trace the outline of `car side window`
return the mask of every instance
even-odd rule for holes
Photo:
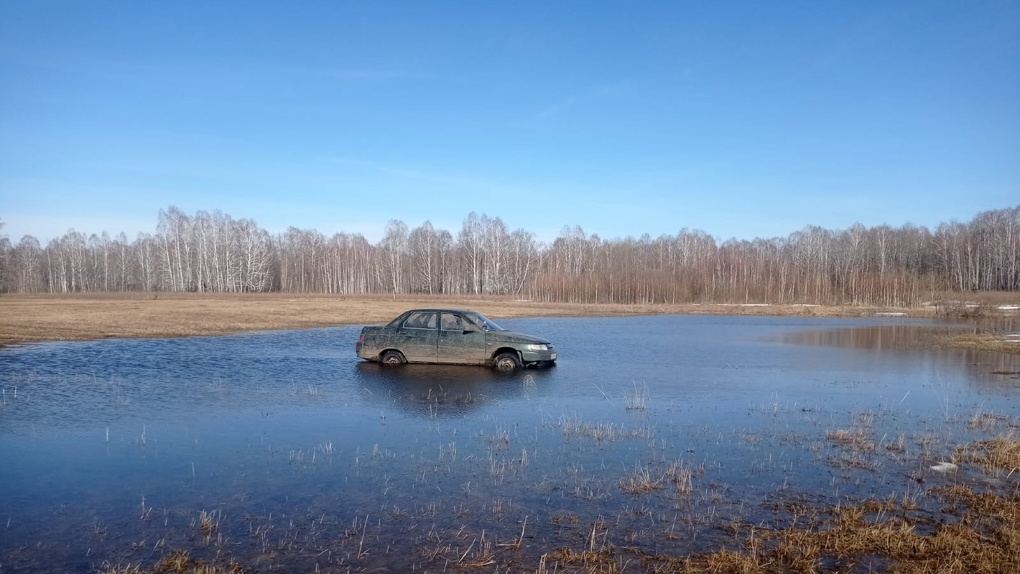
[[[436,314],[429,312],[417,312],[410,314],[403,324],[404,328],[415,329],[436,329]]]
[[[448,313],[442,313],[441,328],[445,331],[464,331],[464,319],[459,315]]]

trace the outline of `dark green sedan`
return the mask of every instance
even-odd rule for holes
[[[511,371],[524,367],[552,367],[558,356],[551,343],[544,339],[504,329],[478,312],[459,309],[414,309],[405,312],[385,326],[364,326],[356,346],[357,357],[367,360],[391,365],[412,363],[481,365],[490,366],[500,371]]]

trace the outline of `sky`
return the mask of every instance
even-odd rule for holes
[[[14,243],[27,234],[45,243],[73,229],[85,233],[155,233],[159,210],[175,205],[186,213],[219,210],[235,219],[251,219],[274,234],[294,228],[355,233],[377,242],[391,218],[415,227],[427,221],[456,235],[469,212],[501,218],[510,230],[523,229],[551,242],[566,225],[606,239],[677,234],[683,228],[703,231],[721,240],[784,237],[809,225],[837,230],[860,224],[929,227],[1020,204],[1020,1],[597,1],[219,1],[173,2],[0,0],[0,232]]]

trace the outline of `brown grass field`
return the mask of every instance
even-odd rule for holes
[[[0,295],[0,346],[32,342],[118,338],[154,338],[219,335],[268,330],[313,328],[386,322],[405,310],[417,307],[454,307],[474,309],[494,319],[553,316],[612,316],[676,314],[850,317],[861,317],[891,314],[933,318],[938,311],[934,308],[884,308],[849,306],[704,304],[583,304],[538,302],[491,296],[463,297],[433,296],[353,296],[273,293],[264,294],[116,293],[79,295]],[[986,337],[973,335],[965,340],[949,337],[931,341],[933,345],[1020,353],[1020,345],[1002,341],[992,333]]]
[[[636,305],[547,303],[496,297],[382,296],[339,296],[296,294],[246,294],[119,293],[115,294],[0,296],[0,345],[47,341],[118,338],[203,336],[267,330],[311,328],[386,322],[409,308],[437,306],[475,309],[493,319],[552,316],[613,316],[669,314],[777,315],[790,316],[865,316],[888,310],[856,307],[791,306],[667,304]],[[931,315],[931,310],[898,310],[913,316]]]

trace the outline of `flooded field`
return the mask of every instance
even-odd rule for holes
[[[858,507],[871,522],[898,513],[921,535],[934,535],[944,523],[962,522],[958,489],[1016,498],[1020,474],[985,462],[975,452],[1004,437],[1016,437],[1020,406],[1020,356],[918,347],[919,333],[953,326],[903,318],[839,319],[686,316],[501,320],[503,326],[551,339],[561,355],[557,368],[503,375],[477,367],[381,367],[355,358],[356,327],[203,338],[51,343],[0,349],[0,572],[146,570],[168,559],[255,571],[599,571],[681,571],[684,558],[725,551],[754,556],[756,536],[795,527],[822,530],[838,519],[834,509]],[[824,553],[820,567],[887,568],[888,556],[842,557]]]

